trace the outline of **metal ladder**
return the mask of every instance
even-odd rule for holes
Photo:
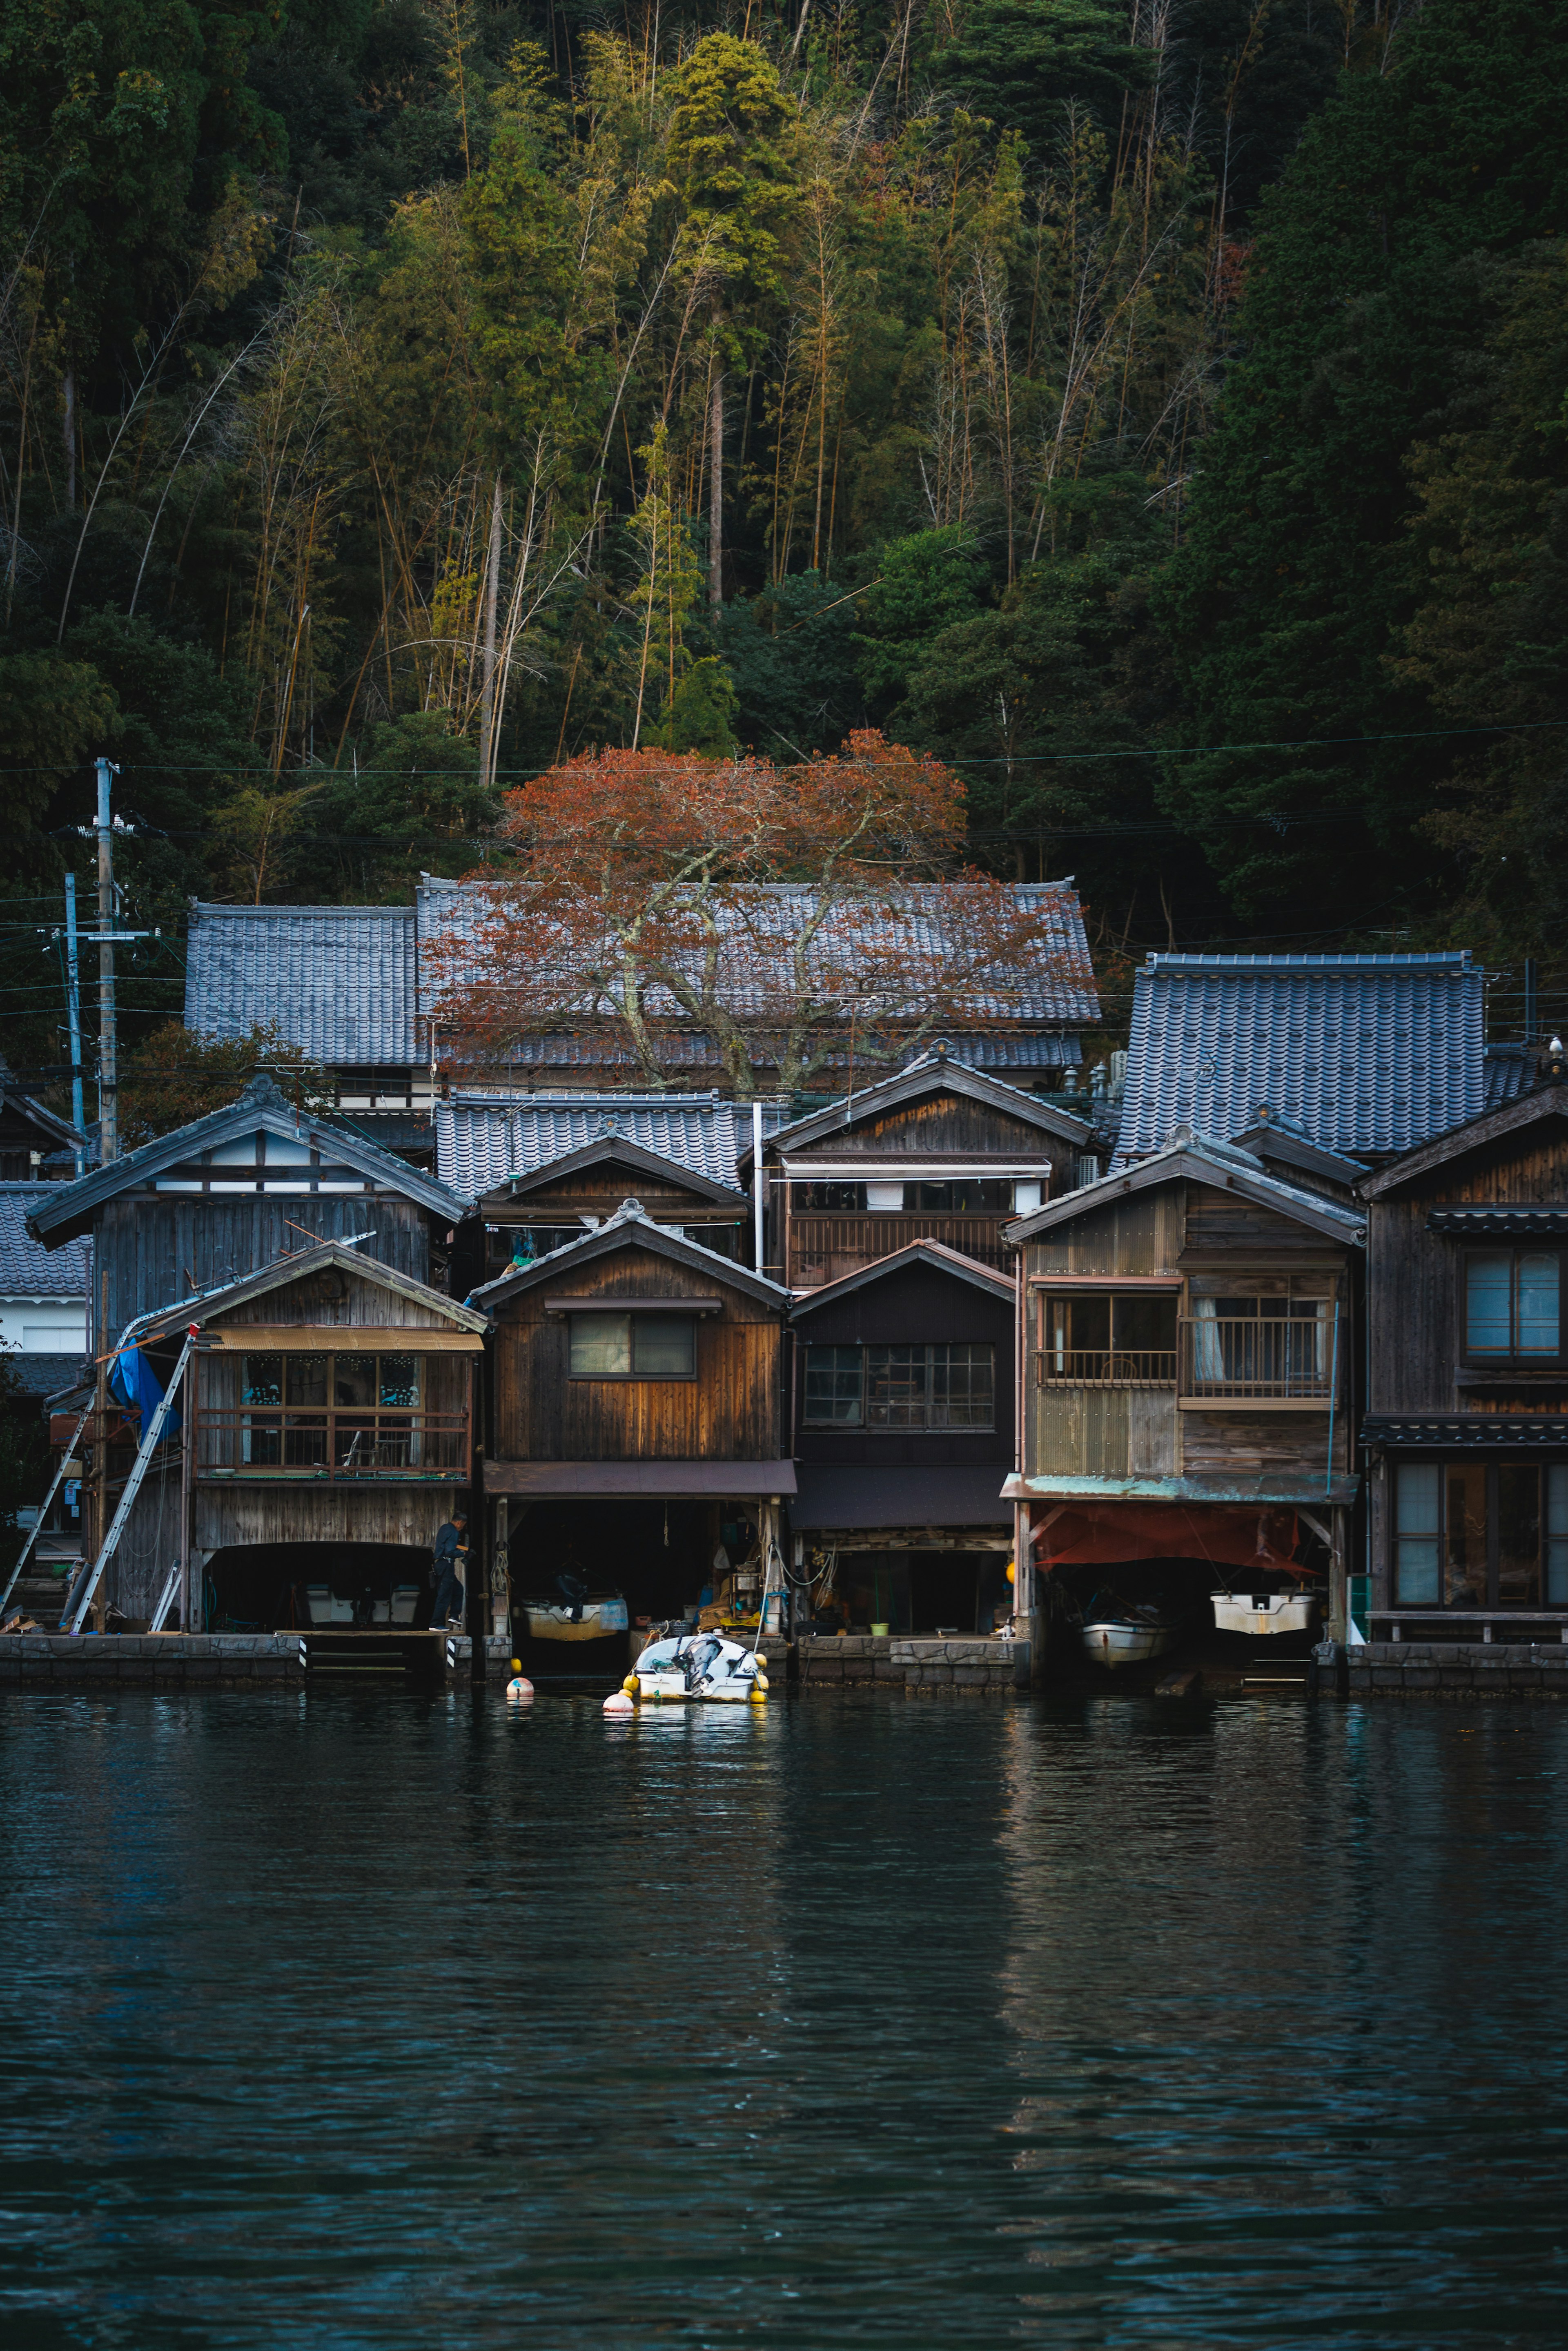
[[[68,1466],[93,1408],[90,1401],[78,1422],[72,1437],[62,1456],[59,1467],[0,1598],[0,1617],[4,1616],[5,1610],[29,1555],[38,1538],[60,1487],[66,1479]]]
[[[81,1630],[101,1576],[115,1551],[172,1405],[173,1398],[182,1385],[198,1334],[194,1328],[189,1330],[171,1382],[151,1416],[113,1520],[99,1554],[68,1598],[58,1629],[75,1634]]]

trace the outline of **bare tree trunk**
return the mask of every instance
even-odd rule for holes
[[[68,367],[64,375],[62,434],[66,462],[65,505],[68,512],[74,512],[76,504],[76,390],[74,371]]]
[[[723,475],[724,376],[717,367],[716,359],[712,381],[710,423],[709,518],[709,603],[715,613],[720,610],[723,599]]]
[[[485,790],[490,788],[494,765],[496,722],[497,626],[502,523],[501,496],[498,474],[494,482],[488,549],[486,569],[483,667],[480,744],[480,785]]]

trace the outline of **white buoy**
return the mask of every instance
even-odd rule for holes
[[[616,1690],[603,1701],[602,1711],[606,1717],[623,1718],[632,1716],[635,1710],[632,1699],[622,1690]]]
[[[519,1675],[513,1677],[507,1686],[506,1695],[508,1701],[517,1703],[532,1702],[535,1695],[534,1685],[525,1677]]]

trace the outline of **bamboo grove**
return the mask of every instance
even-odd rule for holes
[[[1483,803],[1511,806],[1520,778],[1260,755],[1266,774],[1219,747],[1431,726],[1445,680],[1416,674],[1437,637],[1412,550],[1433,495],[1406,436],[1373,452],[1387,511],[1341,511],[1385,606],[1347,647],[1317,598],[1293,656],[1268,650],[1270,604],[1313,528],[1332,529],[1337,479],[1317,478],[1256,559],[1239,552],[1262,513],[1242,444],[1249,413],[1293,367],[1271,448],[1308,476],[1329,445],[1312,420],[1333,380],[1280,277],[1314,235],[1291,187],[1364,168],[1374,214],[1397,136],[1427,40],[1470,39],[1482,80],[1530,47],[1544,89],[1562,89],[1563,40],[1542,5],[1507,0],[1483,36],[1458,8],[1372,0],[894,0],[893,6],[585,10],[350,0],[305,14],[115,0],[89,24],[55,0],[11,12],[0,202],[7,248],[0,331],[5,740],[16,841],[42,888],[100,740],[122,760],[142,910],[172,912],[190,889],[247,899],[404,897],[419,867],[459,872],[486,853],[505,787],[595,746],[809,760],[868,723],[955,762],[967,781],[971,860],[1020,879],[1078,872],[1105,945],[1330,922],[1299,893],[1369,842],[1380,863],[1339,917],[1362,927],[1450,920]],[[1521,332],[1510,255],[1521,237],[1450,220],[1448,252],[1491,251],[1494,273],[1427,366],[1427,407],[1457,397],[1458,350]],[[1531,139],[1533,96],[1477,125],[1490,159]],[[1553,197],[1529,222],[1532,266],[1552,280]],[[1452,783],[1445,821],[1399,846]],[[1556,685],[1536,678],[1524,706],[1549,717]],[[1373,795],[1365,840],[1335,828]],[[1277,855],[1281,817],[1312,858]]]

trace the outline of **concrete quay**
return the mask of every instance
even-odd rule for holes
[[[805,1638],[796,1644],[797,1677],[801,1688],[861,1685],[892,1686],[924,1694],[968,1690],[985,1693],[1011,1692],[1030,1687],[1033,1646],[1028,1638],[964,1637],[941,1638],[896,1635],[841,1635]]]
[[[471,1661],[470,1639],[423,1633],[398,1635],[293,1631],[262,1634],[75,1635],[46,1633],[0,1635],[0,1691],[47,1686],[86,1687],[138,1684],[155,1687],[300,1687],[327,1677],[441,1680],[467,1677]],[[507,1671],[508,1644],[492,1638],[486,1643],[487,1674],[493,1678]]]
[[[1351,1696],[1455,1693],[1483,1698],[1568,1698],[1568,1645],[1560,1641],[1533,1644],[1388,1642],[1354,1646],[1345,1652]]]

